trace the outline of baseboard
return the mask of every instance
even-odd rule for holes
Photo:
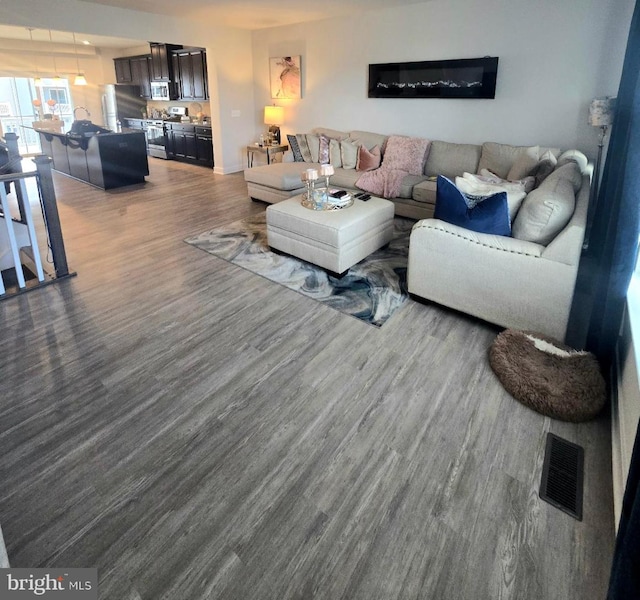
[[[219,175],[223,175],[235,173],[239,172],[244,171],[244,166],[242,162],[231,167],[226,167],[214,166],[214,173]]]

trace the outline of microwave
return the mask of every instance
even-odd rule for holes
[[[171,84],[168,82],[151,82],[151,100],[165,100],[167,101],[172,99],[170,92],[170,88]]]

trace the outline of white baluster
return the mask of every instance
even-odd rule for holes
[[[4,185],[0,185],[0,201],[4,217],[3,221],[6,227],[10,246],[19,287],[24,289],[26,286],[22,266],[20,259],[19,250],[11,216],[7,194]],[[4,292],[4,284],[3,286],[3,294]]]
[[[32,249],[33,259],[36,269],[36,274],[40,282],[44,281],[45,277],[36,234],[33,217],[30,204],[24,179],[20,179],[19,182],[20,190],[18,193],[22,199],[26,224],[30,241],[30,245]]]

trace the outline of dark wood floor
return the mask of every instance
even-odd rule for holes
[[[0,303],[0,520],[12,566],[99,567],[101,599],[121,600],[447,599],[587,600],[604,598],[613,543],[609,418],[578,426],[549,420],[521,406],[503,390],[488,365],[487,351],[498,329],[439,307],[411,301],[379,330],[183,243],[184,237],[265,210],[248,199],[241,175],[217,176],[207,169],[152,159],[150,180],[142,187],[106,193],[56,174],[55,179],[70,264],[78,277]],[[580,523],[540,500],[537,495],[547,430],[586,447],[584,520]]]

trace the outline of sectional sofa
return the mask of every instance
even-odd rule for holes
[[[585,232],[589,200],[592,167],[580,151],[534,146],[515,146],[490,142],[479,145],[431,141],[421,174],[404,176],[397,196],[388,199],[394,201],[396,215],[418,220],[411,233],[408,266],[408,290],[414,295],[478,317],[504,327],[533,330],[561,340],[565,338]],[[438,174],[462,183],[460,178],[465,174],[489,173],[501,180],[534,179],[535,190],[528,190],[515,208],[510,203],[512,237],[480,233],[433,218],[436,200]],[[273,203],[304,192],[300,174],[307,168],[319,168],[321,156],[312,154],[310,162],[285,162],[246,169],[245,174],[249,195],[252,199]],[[388,136],[364,131],[341,132],[327,129],[315,129],[309,134],[311,143],[321,134],[339,144],[343,141],[354,142],[371,150],[377,146],[384,149]],[[353,168],[336,167],[330,185],[350,190],[358,190],[357,182],[363,173]]]

